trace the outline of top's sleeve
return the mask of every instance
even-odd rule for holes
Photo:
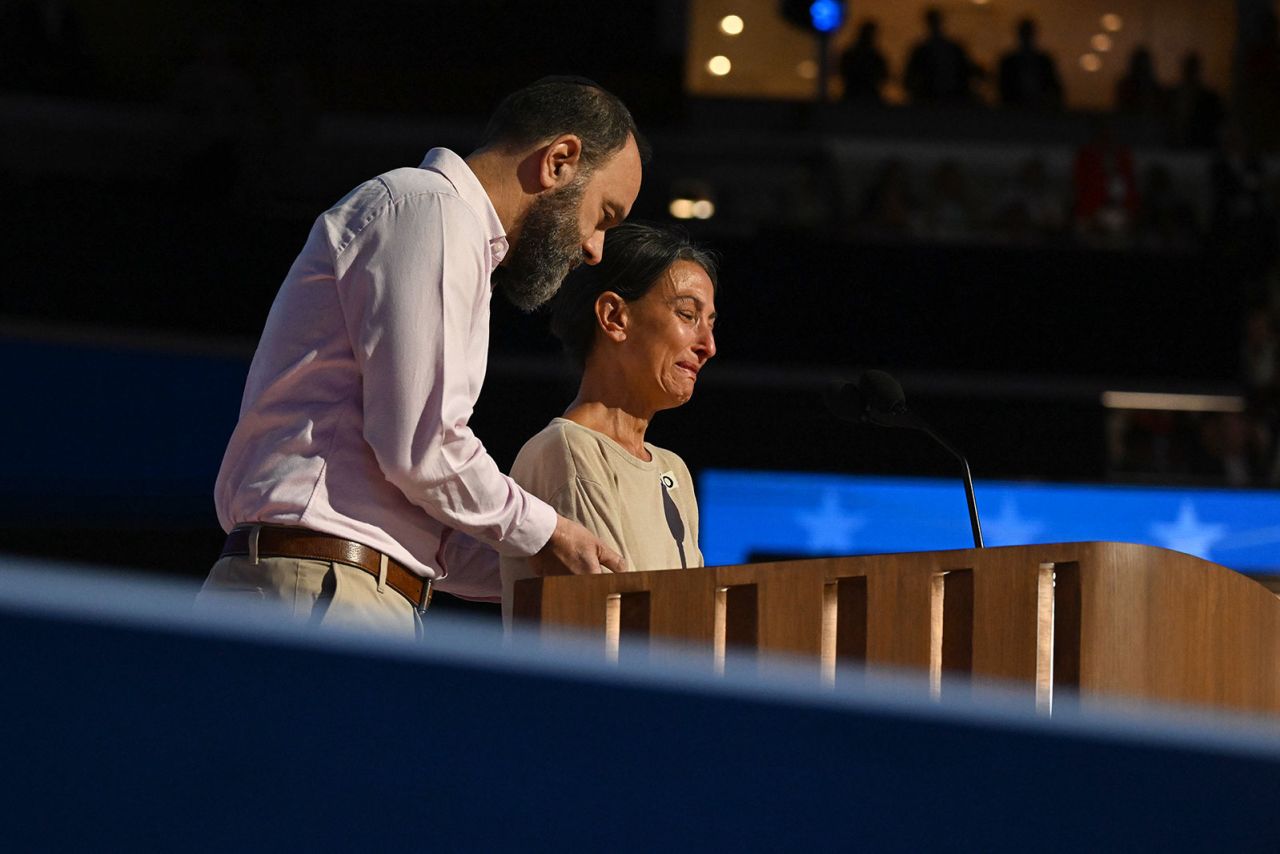
[[[516,481],[534,495],[545,500],[557,513],[583,525],[608,547],[621,554],[624,541],[620,502],[616,491],[600,482],[597,471],[583,470],[573,449],[573,441],[568,434],[558,433],[552,441],[533,441],[520,452],[512,469],[512,475]]]
[[[625,556],[624,541],[620,502],[617,495],[610,489],[594,481],[579,476],[573,478],[551,497],[550,504],[561,515],[580,523],[591,532],[603,543],[616,552]]]
[[[512,475],[518,483],[535,495],[546,500],[556,512],[583,525],[607,546],[627,558],[623,543],[617,496],[608,489],[580,472],[565,436],[561,433],[550,438],[544,432],[526,444],[519,453],[512,468]],[[499,564],[503,593],[504,619],[510,621],[514,598],[514,583],[521,579],[533,577],[534,573],[527,560],[504,556]]]
[[[446,526],[461,531],[505,554],[524,556],[535,554],[549,539],[557,521],[551,507],[526,492],[500,470],[468,426],[480,373],[467,364],[473,326],[488,287],[486,234],[475,214],[460,200],[447,195],[424,193],[386,202],[345,248],[338,276],[338,291],[355,358],[362,375],[364,434],[384,475],[412,502]]]

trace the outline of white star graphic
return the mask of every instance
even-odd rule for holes
[[[1225,536],[1227,526],[1222,524],[1208,524],[1200,522],[1190,499],[1184,499],[1181,503],[1177,519],[1173,522],[1153,523],[1150,528],[1151,534],[1165,547],[1208,559],[1213,545]]]
[[[800,511],[795,514],[795,521],[808,532],[807,548],[811,551],[825,553],[846,553],[852,550],[855,532],[865,526],[866,518],[860,515],[847,513],[841,509],[837,492],[831,488],[823,492],[822,504],[816,511],[808,512]]]
[[[1033,542],[1035,537],[1046,527],[1043,522],[1032,519],[1027,519],[1020,516],[1016,501],[1005,497],[1001,503],[999,515],[987,520],[983,520],[983,528],[992,544],[1003,545],[1024,545]]]

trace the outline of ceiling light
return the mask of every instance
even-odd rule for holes
[[[694,200],[686,198],[676,198],[671,201],[669,205],[669,212],[672,217],[678,219],[689,219],[693,218]]]

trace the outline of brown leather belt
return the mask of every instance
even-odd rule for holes
[[[251,533],[258,528],[257,554],[261,557],[281,557],[338,562],[361,569],[375,577],[380,576],[379,567],[383,553],[359,543],[303,528],[249,525],[235,528],[229,534],[221,553],[221,557],[249,555]],[[415,574],[388,556],[386,560],[387,571],[386,584],[403,596],[422,613],[428,608],[432,594],[432,582]]]

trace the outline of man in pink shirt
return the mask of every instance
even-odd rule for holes
[[[529,558],[538,573],[623,571],[622,559],[576,522],[565,519],[503,474],[467,426],[486,371],[491,291],[497,289],[526,311],[550,300],[571,268],[601,259],[604,231],[626,218],[639,190],[645,146],[626,107],[614,95],[581,78],[545,78],[505,98],[491,118],[479,148],[465,159],[446,149],[432,149],[419,167],[396,169],[360,185],[318,219],[276,297],[249,372],[237,426],[226,451],[215,489],[217,512],[229,538],[201,593],[270,605],[315,624],[368,626],[417,635],[433,585],[465,598],[499,600],[498,554]]]

